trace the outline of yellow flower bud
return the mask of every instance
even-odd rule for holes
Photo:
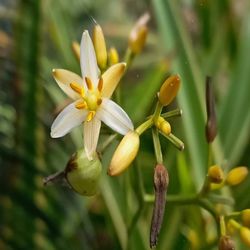
[[[208,171],[208,175],[210,182],[214,183],[219,184],[222,182],[223,182],[224,177],[224,173],[222,169],[220,169],[222,168],[216,165],[212,166],[211,166]]]
[[[156,122],[155,124],[158,129],[166,135],[169,135],[171,132],[171,126],[163,117],[159,117]]]
[[[231,236],[235,234],[236,232],[237,230],[238,232],[238,224],[235,220],[231,219],[227,222],[226,227],[228,234],[232,235]]]
[[[102,29],[100,25],[95,25],[93,31],[93,42],[96,54],[97,59],[97,63],[98,65],[101,69],[105,69],[107,64],[107,53],[105,40]]]
[[[241,214],[242,221],[244,226],[250,227],[250,209],[246,209],[242,211]]]
[[[113,46],[112,48],[110,48],[108,56],[109,58],[109,64],[111,65],[115,64],[119,62],[119,55],[117,51]]]
[[[172,102],[172,101],[176,96],[180,86],[181,80],[180,82],[180,77],[177,75],[173,75],[166,79],[166,80],[163,84],[160,89],[159,96],[159,100],[162,105],[165,106]]]
[[[240,230],[240,236],[243,242],[249,247],[250,247],[250,229],[246,227],[241,227]]]
[[[80,61],[80,46],[78,42],[74,41],[73,43],[72,41],[72,49],[76,58]]]
[[[146,39],[148,31],[147,24],[150,18],[150,14],[146,13],[144,15],[140,17],[131,31],[130,35],[129,36],[129,47],[134,54],[136,54],[140,53],[144,46]]]
[[[240,184],[243,180],[247,177],[248,171],[247,167],[237,167],[233,169],[228,173],[228,174],[226,178],[226,182],[227,184],[232,186]]]
[[[225,236],[221,236],[219,242],[219,250],[235,250],[235,244],[233,240],[232,240],[230,236],[224,235]]]
[[[91,196],[96,194],[98,190],[99,180],[101,175],[102,167],[101,163],[97,155],[93,156],[93,160],[89,160],[84,150],[78,150],[71,158],[68,163],[65,170],[65,177],[68,183],[72,188],[73,190],[82,195]]]
[[[135,158],[137,154],[139,147],[140,142],[138,133],[134,131],[130,131],[125,135],[120,143],[117,148],[111,160],[111,162],[108,170],[108,174],[111,176],[115,176],[121,174],[131,163]]]

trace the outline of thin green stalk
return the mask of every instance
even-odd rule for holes
[[[162,152],[160,143],[158,129],[154,127],[152,130],[152,135],[154,147],[155,155],[156,159],[158,164],[162,164],[163,162]]]

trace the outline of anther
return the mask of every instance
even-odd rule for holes
[[[103,81],[102,76],[99,80],[98,84],[98,88],[99,92],[101,92],[103,88]]]
[[[102,99],[100,97],[97,101],[97,105],[100,106],[102,103]]]
[[[81,101],[77,103],[76,102],[75,107],[78,109],[82,109],[86,108],[86,104],[85,101]]]
[[[93,90],[93,85],[91,79],[87,77],[85,77],[85,81],[87,85],[87,87],[89,90]]]
[[[82,87],[77,83],[76,82],[72,82],[71,84],[70,82],[70,86],[72,89],[73,90],[79,94],[82,95],[84,94],[83,90],[84,91]]]
[[[94,111],[90,111],[87,116],[86,121],[88,122],[92,120],[96,112]]]

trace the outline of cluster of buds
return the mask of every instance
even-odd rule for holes
[[[248,174],[248,170],[247,167],[241,166],[234,168],[231,170],[226,174],[221,167],[217,165],[214,165],[209,167],[207,175],[203,186],[202,193],[206,193],[210,191],[217,190],[225,186],[226,185],[231,186],[235,186],[243,182],[246,178]]]
[[[236,212],[231,216],[228,217],[230,218],[227,222],[226,228],[230,236],[233,236],[237,234],[241,237],[240,238],[244,243],[247,247],[250,247],[250,209],[245,209],[240,212]],[[230,217],[236,217],[233,219]]]
[[[140,143],[140,135],[144,132],[149,128],[153,126],[157,128],[159,132],[178,148],[178,149],[183,150],[184,146],[183,142],[181,141],[171,133],[171,127],[170,123],[163,118],[165,116],[169,117],[174,116],[181,115],[181,111],[175,112],[168,112],[165,114],[161,114],[162,108],[163,107],[171,103],[177,94],[180,86],[180,79],[178,75],[173,75],[166,79],[166,80],[161,87],[158,96],[159,101],[154,114],[150,116],[148,120],[140,125],[135,131],[131,131],[126,134],[123,138],[115,151],[110,164],[108,171],[108,175],[115,176],[121,174],[124,170],[128,168],[135,158],[138,152]],[[167,114],[172,113],[170,115]]]

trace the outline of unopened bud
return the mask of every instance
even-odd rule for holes
[[[80,46],[78,42],[74,41],[73,43],[72,41],[72,49],[74,53],[74,54],[78,61],[79,60],[80,62]]]
[[[165,106],[171,103],[172,101],[176,96],[180,86],[181,80],[180,82],[180,77],[177,75],[173,75],[169,77],[168,77],[163,84],[160,89],[159,96],[159,100],[162,105]]]
[[[224,173],[222,169],[217,165],[213,165],[215,166],[211,166],[208,171],[208,176],[211,183],[221,184],[219,183],[223,182],[224,178]]]
[[[159,117],[156,122],[155,124],[158,129],[163,133],[166,135],[169,135],[171,132],[171,126],[163,117]]]
[[[250,209],[246,209],[242,211],[241,214],[242,222],[244,226],[249,227],[250,227]]]
[[[219,242],[219,250],[235,250],[235,244],[233,240],[232,240],[230,236],[224,235],[226,236],[221,236]]]
[[[168,173],[166,169],[163,164],[159,164],[155,167],[154,174],[154,181],[155,199],[153,213],[151,224],[150,237],[150,246],[151,248],[156,246],[159,233],[162,225],[165,209],[166,199],[166,195],[169,182],[169,178]]]
[[[144,47],[148,31],[147,24],[150,18],[150,14],[146,13],[144,15],[140,17],[131,31],[130,35],[129,36],[129,47],[134,54],[136,54],[140,53],[143,48]]]
[[[226,227],[226,229],[229,235],[230,233],[231,237],[233,235],[239,230],[241,226],[238,222],[233,219],[231,219],[227,222]]]
[[[248,175],[248,171],[247,167],[237,167],[233,169],[228,173],[228,174],[226,178],[226,182],[227,184],[232,186],[240,184],[247,176]]]
[[[208,143],[211,143],[214,139],[216,137],[217,131],[217,122],[215,108],[215,104],[214,95],[211,82],[211,78],[207,76],[206,81],[206,106],[207,114],[206,133],[206,138]]]
[[[92,160],[89,160],[84,150],[82,149],[76,152],[71,158],[68,163],[65,170],[65,176],[67,180],[69,185],[73,188],[73,190],[82,195],[91,196],[96,194],[98,190],[99,181],[101,174],[102,169],[102,165],[97,155],[94,156]]]
[[[102,29],[100,25],[95,25],[93,31],[93,42],[96,54],[97,62],[98,66],[102,69],[105,69],[107,64],[107,53],[105,40]]]
[[[113,156],[108,170],[108,174],[111,176],[115,176],[121,174],[132,162],[135,158],[138,152],[140,142],[138,133],[134,131],[130,131],[125,135],[115,151]]]
[[[250,229],[246,227],[241,227],[240,232],[240,236],[243,242],[249,247],[250,247]]]
[[[119,55],[117,51],[113,46],[112,48],[110,48],[108,56],[109,60],[109,64],[112,65],[113,65],[119,62]]]

